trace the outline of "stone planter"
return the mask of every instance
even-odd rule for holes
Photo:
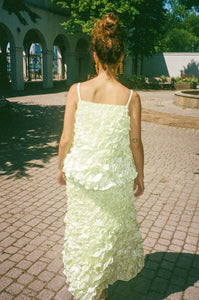
[[[178,81],[180,82],[175,82],[174,85],[176,90],[179,90],[192,89],[196,88],[197,84],[198,83],[192,82],[182,82]]]

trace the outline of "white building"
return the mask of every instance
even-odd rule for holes
[[[158,53],[151,57],[147,58],[145,57],[143,61],[143,66],[142,73],[144,76],[159,77],[162,75],[168,76],[169,77],[188,76],[192,75],[198,78],[199,78],[199,53],[197,52],[166,52],[164,53]]]
[[[27,5],[36,13],[40,16],[36,23],[32,22],[26,12],[23,16],[27,19],[28,25],[23,26],[14,14],[9,15],[7,11],[2,8],[2,1],[0,1],[0,81],[3,73],[5,79],[5,73],[10,72],[11,85],[13,89],[20,90],[24,90],[24,81],[39,79],[43,81],[43,87],[48,88],[53,86],[53,77],[57,79],[67,80],[68,86],[75,82],[87,79],[88,75],[93,69],[93,63],[91,54],[89,50],[89,37],[85,35],[71,35],[67,33],[62,25],[66,18],[62,11],[54,6],[50,0],[26,0]],[[53,66],[53,46],[56,47],[57,59],[56,70]],[[34,79],[31,73],[33,69],[38,71]],[[33,49],[40,46],[41,54]]]

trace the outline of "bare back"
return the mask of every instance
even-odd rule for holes
[[[126,105],[129,98],[130,92],[130,90],[124,86],[115,79],[111,79],[109,80],[102,78],[97,77],[88,81],[82,82],[80,87],[81,99],[85,101],[91,102],[108,104],[115,105]]]

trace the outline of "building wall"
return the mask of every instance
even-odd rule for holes
[[[57,37],[60,37],[56,40],[61,43],[60,47],[64,48],[63,52],[64,62],[67,67],[67,86],[77,81],[87,79],[88,74],[92,68],[92,60],[88,51],[89,40],[87,36],[83,35],[69,35],[60,24],[64,22],[66,17],[58,12],[56,9],[54,12],[51,4],[51,0],[45,0],[45,5],[39,6],[40,1],[35,0],[27,1],[32,11],[38,14],[41,18],[35,23],[31,21],[27,13],[22,13],[26,19],[28,23],[26,26],[22,25],[18,19],[14,14],[9,15],[7,11],[2,9],[2,1],[0,4],[0,31],[4,37],[0,36],[0,44],[1,52],[6,39],[10,44],[11,68],[11,79],[13,88],[19,90],[24,90],[24,69],[23,58],[25,49],[25,45],[28,45],[28,39],[33,42],[39,42],[42,46],[43,68],[43,87],[53,87],[52,74],[52,55],[53,53],[52,48]],[[34,34],[38,39],[33,38]],[[81,68],[81,77],[79,71]]]
[[[168,76],[171,77],[176,77],[181,76],[184,74],[191,74],[199,78],[199,53],[178,53],[167,52],[163,53],[158,53],[153,56],[154,57],[148,58],[144,57],[143,66],[143,75],[151,77],[158,77],[162,75]]]

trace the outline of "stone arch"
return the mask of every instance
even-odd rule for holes
[[[43,55],[45,52],[47,48],[46,41],[42,33],[37,29],[30,29],[26,34],[24,37],[23,43],[24,49],[23,59],[24,71],[24,79],[28,80],[29,81],[33,79],[37,79],[43,80],[43,74],[45,73],[43,59],[44,59]]]
[[[13,60],[11,56],[11,50],[15,48],[15,44],[13,36],[10,30],[2,23],[0,23],[0,85],[2,85],[4,87],[9,86],[9,81],[12,81],[13,75]]]
[[[68,76],[67,77],[68,64],[69,56],[71,51],[69,42],[67,38],[64,34],[58,34],[55,39],[53,45],[53,79],[64,80],[66,80]]]
[[[90,68],[90,59],[89,46],[88,41],[84,38],[80,38],[77,43],[75,48],[77,67],[77,81],[83,81],[88,79],[88,75]]]

